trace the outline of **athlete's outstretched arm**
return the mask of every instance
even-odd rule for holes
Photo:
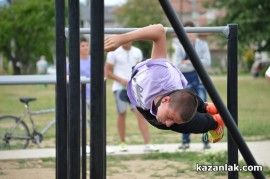
[[[152,25],[144,27],[134,31],[122,34],[116,35],[112,35],[105,38],[104,43],[104,47],[105,51],[110,52],[108,51],[113,51],[125,43],[140,40],[149,40],[153,41],[152,52],[151,59],[163,58],[167,58],[166,37],[166,32],[162,24],[155,24],[157,25]]]

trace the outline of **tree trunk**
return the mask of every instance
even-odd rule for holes
[[[15,75],[20,75],[21,73],[21,63],[15,59],[12,59],[13,73]]]

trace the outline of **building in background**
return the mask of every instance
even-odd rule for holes
[[[105,6],[104,9],[104,22],[105,27],[113,28],[114,27],[119,27],[119,24],[115,21],[114,17],[115,19],[114,11],[116,10],[117,6]],[[80,23],[81,27],[88,28],[90,27],[91,22],[90,13],[91,15],[90,9],[90,5],[88,4],[82,4],[81,2],[80,7]]]

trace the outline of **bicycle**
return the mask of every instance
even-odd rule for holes
[[[54,125],[55,125],[55,119],[51,120],[40,132],[38,131],[37,130],[34,120],[32,116],[37,115],[49,113],[54,113],[56,109],[48,109],[36,111],[31,111],[30,108],[29,103],[38,100],[35,98],[26,98],[22,97],[18,100],[24,104],[26,110],[22,115],[18,117],[9,115],[3,116],[0,117],[0,150],[20,149],[24,149],[28,147],[30,141],[40,147],[40,145],[43,139],[44,134]],[[30,132],[29,128],[24,119],[28,114],[31,124],[32,131]]]

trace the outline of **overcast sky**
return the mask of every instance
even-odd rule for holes
[[[127,0],[104,0],[105,5],[120,5],[126,1]],[[84,3],[88,0],[80,0],[80,2]]]

